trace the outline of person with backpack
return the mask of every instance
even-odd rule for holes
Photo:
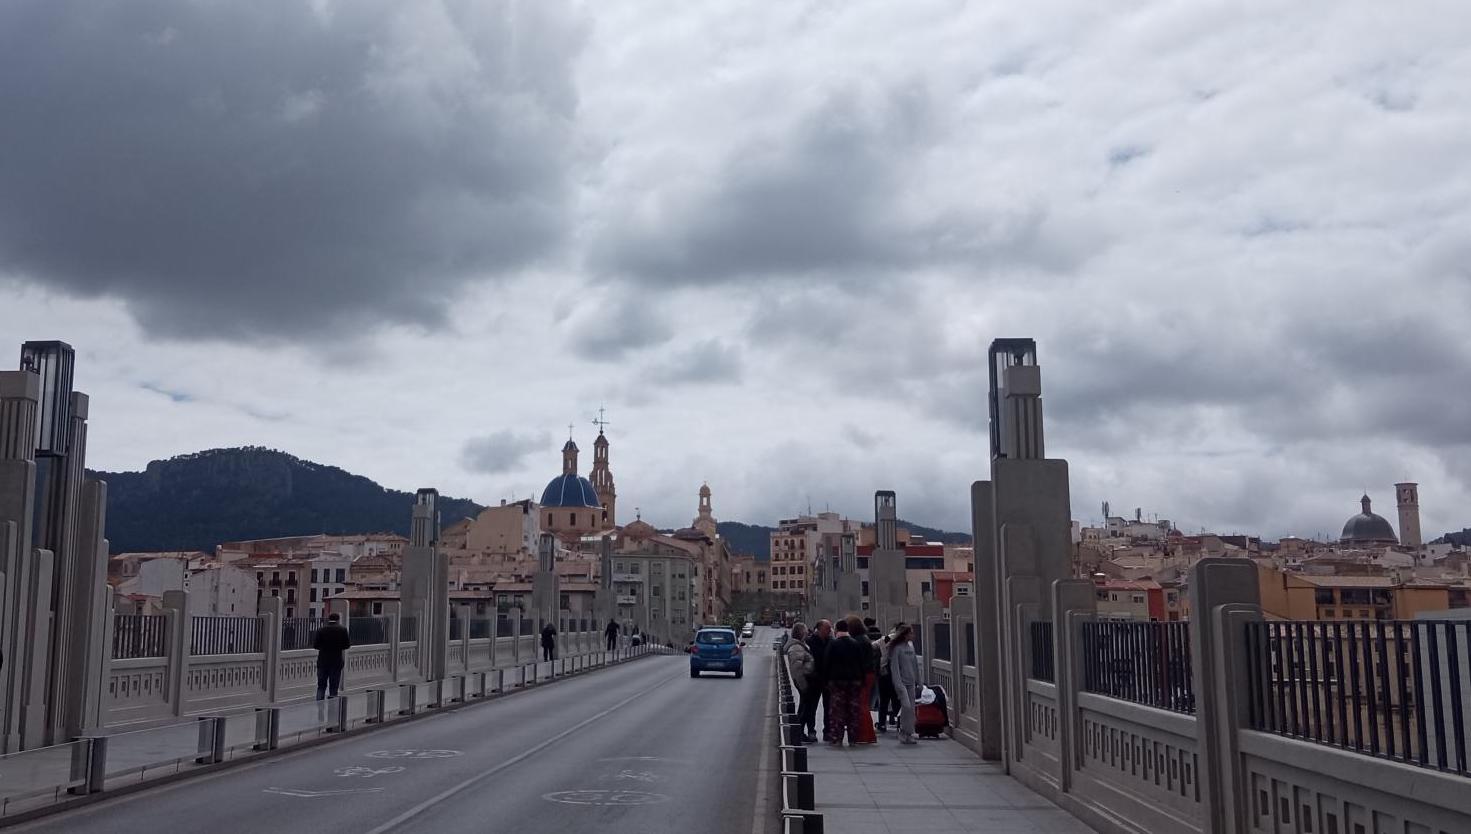
[[[549,661],[556,660],[556,640],[557,630],[555,626],[552,622],[548,621],[541,631],[541,644],[543,651],[543,661]]]
[[[340,689],[345,661],[345,651],[351,647],[351,639],[348,630],[340,624],[340,616],[336,613],[330,613],[327,619],[327,623],[317,630],[312,641],[312,646],[317,652],[317,677],[316,700],[320,701],[328,697],[337,697]]]

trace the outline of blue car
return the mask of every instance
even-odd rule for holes
[[[743,661],[740,643],[735,630],[728,628],[703,628],[698,631],[690,648],[690,677],[699,677],[702,672],[711,671],[732,672],[737,679],[743,676]]]

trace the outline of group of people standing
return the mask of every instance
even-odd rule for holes
[[[916,744],[914,710],[920,684],[918,661],[912,644],[913,628],[900,622],[887,634],[880,632],[874,619],[853,615],[835,622],[823,618],[810,631],[804,623],[795,624],[784,647],[794,684],[801,697],[799,709],[808,742],[816,742],[815,723],[820,703],[825,715],[822,739],[831,745],[842,746],[845,736],[850,745],[876,744],[878,733],[887,732],[891,718],[895,722],[900,744]],[[877,709],[877,725],[871,711]]]

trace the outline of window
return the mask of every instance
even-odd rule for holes
[[[311,576],[311,582],[315,584],[318,582],[318,576],[319,576],[317,568],[312,568],[310,576]]]
[[[861,582],[861,596],[867,596],[870,594],[869,587],[869,582],[865,580]]]
[[[922,595],[929,595],[932,591],[932,583],[929,581],[921,581],[921,591]]]
[[[379,602],[372,602],[372,612],[374,616],[382,615],[383,611],[383,603]]]
[[[271,578],[272,582],[279,582],[280,578],[280,571],[273,571]]]
[[[258,583],[264,582],[264,571],[257,571],[257,579]]]
[[[1145,603],[1145,595],[1141,594],[1133,594],[1132,597],[1132,602],[1136,604],[1140,604]]]
[[[1319,588],[1314,590],[1315,603],[1319,605],[1330,605],[1335,603],[1333,589]]]
[[[309,601],[313,603],[318,601],[318,589],[315,587],[311,587],[309,594]]]
[[[338,583],[345,583],[346,579],[346,568],[337,568],[335,580]]]
[[[550,512],[548,512],[547,519],[546,523],[548,527],[552,527],[554,523],[553,518],[553,514]]]
[[[632,562],[634,563],[630,563],[630,573],[634,575],[640,575],[641,571],[641,564],[637,562]]]
[[[625,563],[621,562],[615,562],[614,568],[615,572],[621,573],[625,572]]]
[[[296,571],[288,571],[288,578],[287,576],[289,582],[295,582],[297,578]]]
[[[287,618],[291,618],[295,616],[295,608],[287,608],[285,615]]]

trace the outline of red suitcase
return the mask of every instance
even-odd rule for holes
[[[935,685],[930,685],[936,696],[935,701],[931,704],[915,704],[915,731],[917,736],[929,738],[939,738],[949,725],[946,694],[942,687]]]

